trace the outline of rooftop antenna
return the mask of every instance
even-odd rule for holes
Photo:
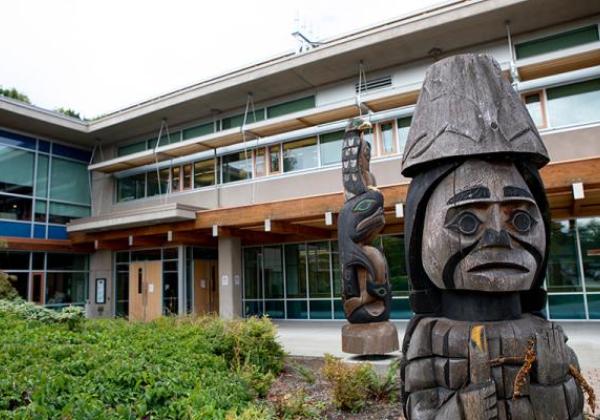
[[[296,52],[297,54],[308,51],[321,45],[323,43],[315,41],[311,41],[310,39],[312,35],[310,30],[305,23],[300,20],[299,12],[297,10],[294,20],[294,30],[291,34],[298,42],[298,46]]]

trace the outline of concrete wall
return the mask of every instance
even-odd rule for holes
[[[111,251],[105,250],[101,250],[90,255],[89,295],[89,302],[87,306],[87,315],[93,317],[112,316],[114,307],[113,296],[113,276],[112,255]],[[106,303],[102,305],[95,304],[96,291],[95,287],[97,278],[106,278],[106,288],[105,293]]]
[[[242,316],[242,259],[241,242],[240,238],[224,237],[218,239],[218,262],[219,300],[219,310],[221,318],[230,319]]]

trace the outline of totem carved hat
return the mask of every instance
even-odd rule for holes
[[[410,177],[439,161],[462,157],[484,156],[496,154],[519,156],[528,160],[540,169],[549,161],[548,154],[533,121],[518,94],[504,77],[497,62],[491,56],[478,54],[467,54],[453,56],[437,62],[428,69],[413,117],[403,158],[403,174]]]
[[[539,171],[550,159],[533,121],[520,97],[504,77],[498,64],[492,57],[485,55],[467,54],[450,57],[435,63],[428,70],[414,114],[403,158],[403,175],[413,178],[407,194],[405,216],[405,251],[408,275],[411,287],[410,296],[411,307],[415,313],[435,313],[439,308],[441,292],[429,278],[423,266],[421,251],[425,210],[432,193],[441,180],[470,158],[489,160],[512,161],[525,180],[540,210],[546,233],[546,249],[530,290],[520,292],[523,312],[538,312],[545,306],[546,294],[542,287],[548,257],[550,233],[550,219],[549,208]]]

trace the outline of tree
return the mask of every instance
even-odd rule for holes
[[[12,282],[15,278],[1,271],[0,272],[0,299],[14,300],[20,296],[14,287],[13,288]],[[0,249],[7,247],[6,243],[0,240]]]
[[[0,85],[0,96],[4,96],[10,98],[15,99],[28,104],[31,104],[30,100],[26,94],[20,92],[14,88],[4,88]]]
[[[82,120],[84,120],[85,119],[81,117],[80,113],[70,108],[65,108],[61,107],[54,110],[57,112],[59,112],[65,115]]]

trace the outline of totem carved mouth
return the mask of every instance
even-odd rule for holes
[[[515,263],[507,262],[488,262],[490,263],[485,263],[477,265],[469,269],[468,272],[477,272],[495,270],[508,270],[517,271],[523,273],[528,273],[529,269],[521,265]]]

